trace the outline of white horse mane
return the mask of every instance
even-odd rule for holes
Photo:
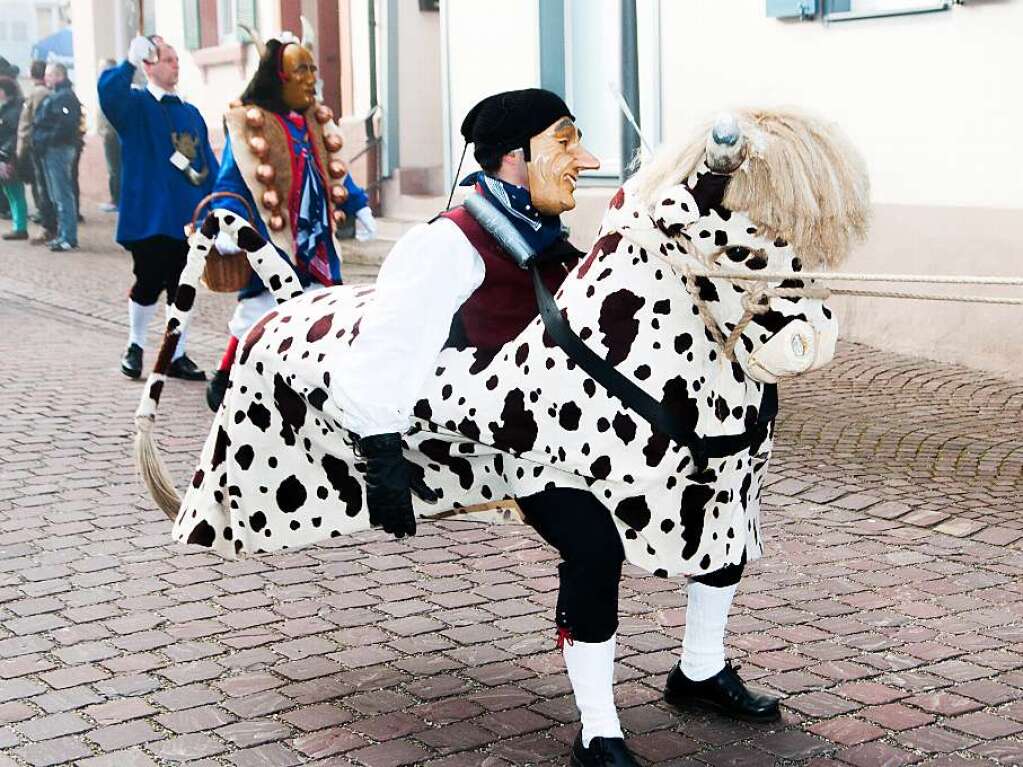
[[[852,246],[866,237],[869,221],[869,177],[862,157],[835,124],[791,110],[744,109],[733,112],[747,140],[744,163],[730,177],[723,203],[729,210],[745,213],[765,236],[787,240],[807,269],[836,267],[847,257]],[[689,142],[665,146],[641,166],[630,182],[633,191],[646,205],[653,206],[666,188],[683,182],[703,163],[710,121]]]

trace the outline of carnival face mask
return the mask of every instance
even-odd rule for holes
[[[527,164],[527,168],[531,201],[536,210],[545,215],[558,215],[575,207],[574,193],[579,173],[583,170],[599,168],[599,162],[581,143],[581,133],[570,118],[564,117],[530,140],[530,160]]]
[[[285,46],[281,55],[282,59],[282,99],[288,108],[297,112],[304,112],[315,103],[316,91],[317,68],[309,50],[300,45],[291,43]]]

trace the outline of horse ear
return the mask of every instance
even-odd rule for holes
[[[746,138],[735,116],[729,112],[718,116],[711,129],[706,142],[706,163],[712,172],[723,174],[730,174],[738,168],[745,158]]]

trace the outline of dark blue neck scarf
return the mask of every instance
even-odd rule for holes
[[[536,253],[541,253],[562,237],[562,227],[560,217],[543,215],[533,208],[528,190],[522,187],[501,180],[480,171],[466,177],[459,185],[464,186],[475,185],[477,191],[506,216]]]

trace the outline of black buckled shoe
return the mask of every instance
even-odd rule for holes
[[[183,355],[172,361],[167,370],[167,376],[171,378],[176,378],[191,381],[206,381],[206,374],[200,369],[196,365],[187,355]]]
[[[695,708],[712,711],[736,719],[752,722],[773,722],[780,718],[779,699],[751,691],[738,676],[738,666],[733,667],[730,661],[725,666],[718,674],[704,681],[696,682],[687,678],[677,662],[667,677],[664,698],[669,704],[681,708]]]
[[[134,343],[130,343],[123,354],[121,361],[121,372],[126,376],[133,379],[137,379],[141,376],[143,360],[143,351],[142,347]]]
[[[217,370],[208,383],[206,389],[206,402],[211,411],[216,412],[218,411],[222,403],[229,385],[230,374],[229,371]]]
[[[584,747],[582,743],[581,730],[576,738],[572,748],[571,757],[571,767],[640,767],[639,763],[632,755],[622,738],[610,738],[596,737],[592,738],[588,747]]]

